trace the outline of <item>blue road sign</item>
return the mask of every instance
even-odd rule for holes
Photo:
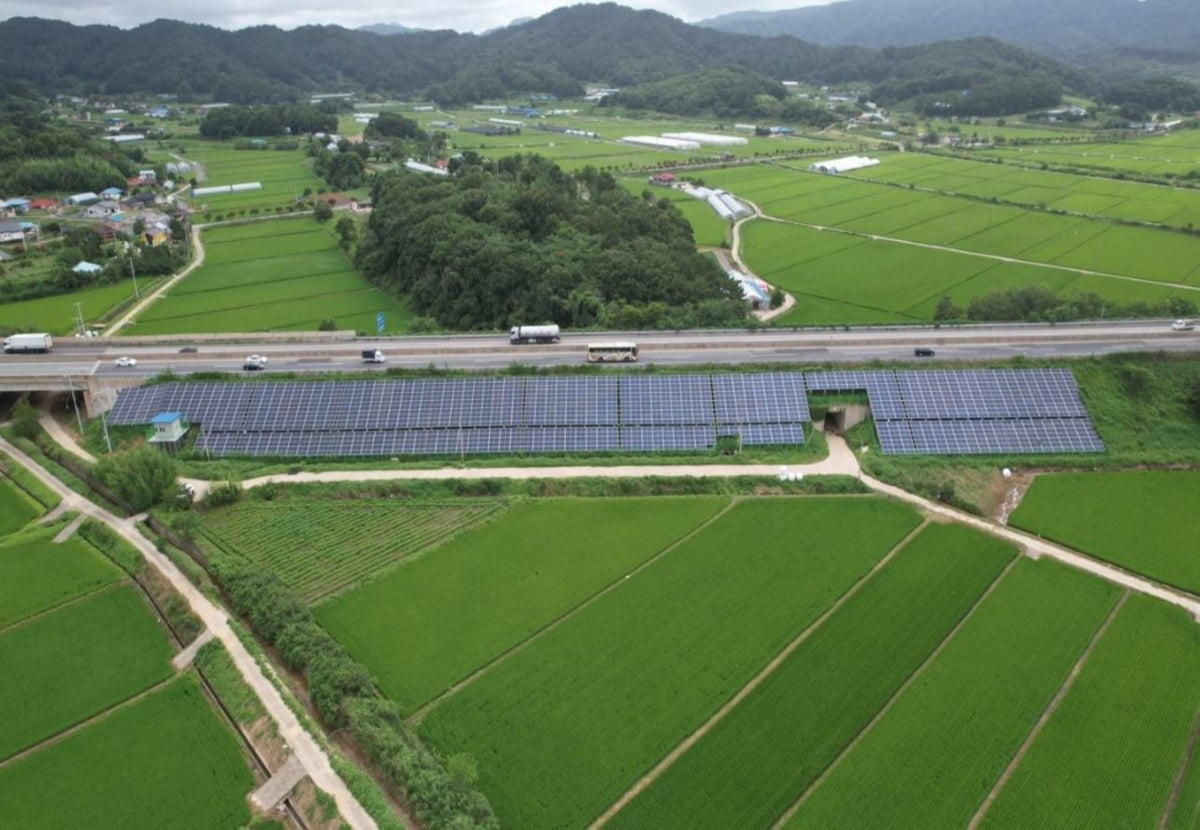
[[[379,312],[377,315],[377,329],[378,333],[383,333],[385,329],[385,316],[384,312]]]

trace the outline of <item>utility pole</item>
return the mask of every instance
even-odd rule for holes
[[[75,411],[80,437],[82,438],[84,434],[84,430],[78,404],[72,377],[68,374],[67,378],[70,390],[73,407]]]
[[[136,274],[133,262],[133,251],[127,248],[127,252],[129,256],[129,265],[135,293],[135,301],[140,301],[140,297],[136,278]]]
[[[75,324],[77,336],[84,336],[85,331],[80,302],[76,301],[74,304],[76,309]]]
[[[106,413],[102,412],[101,417],[103,429],[103,433],[109,455],[113,452],[113,450],[109,433],[107,426]]]

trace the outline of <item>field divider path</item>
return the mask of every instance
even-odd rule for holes
[[[1156,582],[1085,554],[1025,532],[941,504],[875,479],[864,473],[859,478],[870,488],[916,506],[923,510],[969,526],[1016,545],[1034,559],[1046,556],[1075,569],[1084,571],[1120,587],[1161,600],[1181,608],[1190,614],[1196,621],[1200,623],[1200,598]]]
[[[54,734],[0,761],[0,770],[25,758],[59,743],[77,733],[107,718],[112,714],[136,704],[149,695],[174,682],[179,675],[173,674],[166,678],[122,700],[118,701],[109,707],[69,726]]]
[[[134,520],[121,518],[68,488],[19,449],[0,437],[0,448],[72,507],[104,523],[135,548],[179,594],[199,619],[223,644],[245,682],[259,699],[267,713],[275,722],[281,736],[304,766],[314,784],[333,798],[344,822],[353,830],[378,830],[377,825],[335,771],[328,756],[315,737],[307,731],[255,658],[242,643],[224,610],[213,602],[195,586],[177,566],[140,533]]]
[[[205,250],[201,237],[202,226],[193,226],[190,230],[195,255],[190,263],[178,273],[165,281],[133,306],[105,331],[104,336],[109,338],[126,326],[137,316],[179,282],[203,265],[205,258]]]
[[[115,581],[99,585],[83,593],[69,597],[55,604],[39,610],[27,616],[4,625],[0,625],[0,635],[6,634],[62,609],[91,598],[103,592],[115,589],[124,585],[135,585],[137,584],[126,576]]]
[[[967,830],[976,830],[981,825],[992,805],[1021,763],[1031,747],[1070,691],[1090,656],[1102,639],[1120,610],[1133,593],[1126,588],[1105,619],[1093,634],[1091,639],[1056,693],[1040,716],[967,825]]]
[[[838,754],[822,772],[772,826],[770,830],[780,830],[792,819],[812,793],[817,790],[841,763],[888,713],[892,707],[949,645],[958,633],[1021,560],[1022,556],[1015,556],[979,596],[963,616],[916,669],[893,693],[871,719]]]
[[[660,550],[625,574],[621,575],[579,603],[531,634],[523,640],[497,655],[462,679],[422,706],[408,718],[408,723],[415,727],[436,707],[468,686],[478,679],[543,637],[621,585],[627,580],[649,567],[714,523],[733,509],[743,499],[733,496],[726,505],[712,516]]]
[[[1194,760],[1197,746],[1200,741],[1200,710],[1198,710],[1195,717],[1192,730],[1171,786],[1171,790],[1165,804],[1157,826],[1159,830],[1168,830],[1177,808],[1187,776],[1189,770]]]
[[[710,717],[640,778],[596,819],[589,825],[588,830],[597,830],[609,821],[706,735],[769,677],[805,642],[814,634],[846,603],[922,531],[931,523],[927,518],[894,545],[891,549],[828,608],[793,639]]]
[[[757,217],[767,221],[818,231],[827,231],[874,241],[881,241],[946,252],[1004,263],[1055,270],[1082,276],[1095,276],[1147,285],[1151,285],[1189,291],[1200,291],[1200,286],[1177,282],[1157,280],[1031,260],[963,249],[950,246],[904,239],[892,236],[863,232],[841,227],[821,225],[773,216],[760,210],[755,206]]]

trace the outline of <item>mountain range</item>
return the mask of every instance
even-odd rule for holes
[[[1032,48],[1091,67],[1150,63],[1163,67],[1194,66],[1200,62],[1200,4],[1193,0],[947,0],[845,0],[830,4],[770,12],[732,12],[697,24],[733,33],[767,35],[791,34],[825,45],[889,46],[918,44],[941,40],[985,36]]]
[[[669,79],[716,67],[736,67],[772,79],[838,84],[854,81],[884,86],[892,95],[969,95],[979,85],[998,84],[1083,91],[1087,78],[1056,61],[994,40],[983,39],[879,50],[847,45],[821,46],[792,36],[760,37],[689,25],[668,15],[605,3],[558,9],[531,21],[479,35],[442,31],[403,32],[386,36],[334,26],[309,26],[287,31],[265,25],[232,32],[204,25],[159,19],[127,31],[111,26],[82,26],[34,18],[13,18],[0,24],[0,77],[31,82],[45,92],[129,93],[140,92],[175,93],[186,99],[197,95],[232,102],[271,102],[293,100],[310,92],[355,89],[398,95],[426,95],[448,105],[531,92],[579,96],[587,83],[627,86]]]

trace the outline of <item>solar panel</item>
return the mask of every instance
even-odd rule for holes
[[[920,421],[909,422],[913,437],[913,453],[939,455],[1017,453],[1041,454],[1051,453],[1102,452],[1105,448],[1087,419],[1065,418],[1044,418],[1039,419]]]
[[[715,446],[715,432],[713,426],[703,425],[626,425],[621,428],[621,447],[627,450],[642,451],[665,450],[689,450],[709,448]]]
[[[877,421],[875,425],[882,452],[889,455],[912,454],[916,452],[915,444],[909,422],[905,421]]]
[[[645,425],[687,425],[712,424],[714,420],[712,386],[709,375],[624,376],[620,378],[620,419],[622,424]]]
[[[598,426],[567,427],[555,426],[529,426],[522,431],[522,449],[526,452],[534,453],[557,452],[581,452],[614,451],[620,448],[619,430],[615,425]]]
[[[801,373],[769,373],[757,374],[744,373],[717,375],[712,377],[716,422],[724,424],[801,423],[811,421],[804,378]]]
[[[726,425],[718,427],[717,435],[728,436],[740,435],[741,445],[746,446],[793,445],[801,445],[805,443],[803,425],[798,423],[771,423],[761,424]]]
[[[874,371],[820,371],[818,372],[808,372],[804,374],[806,386],[812,392],[841,392],[850,393],[867,391],[872,378],[881,373]]]
[[[524,416],[523,422],[530,426],[613,425],[618,424],[618,379],[614,377],[545,377],[527,379]]]

